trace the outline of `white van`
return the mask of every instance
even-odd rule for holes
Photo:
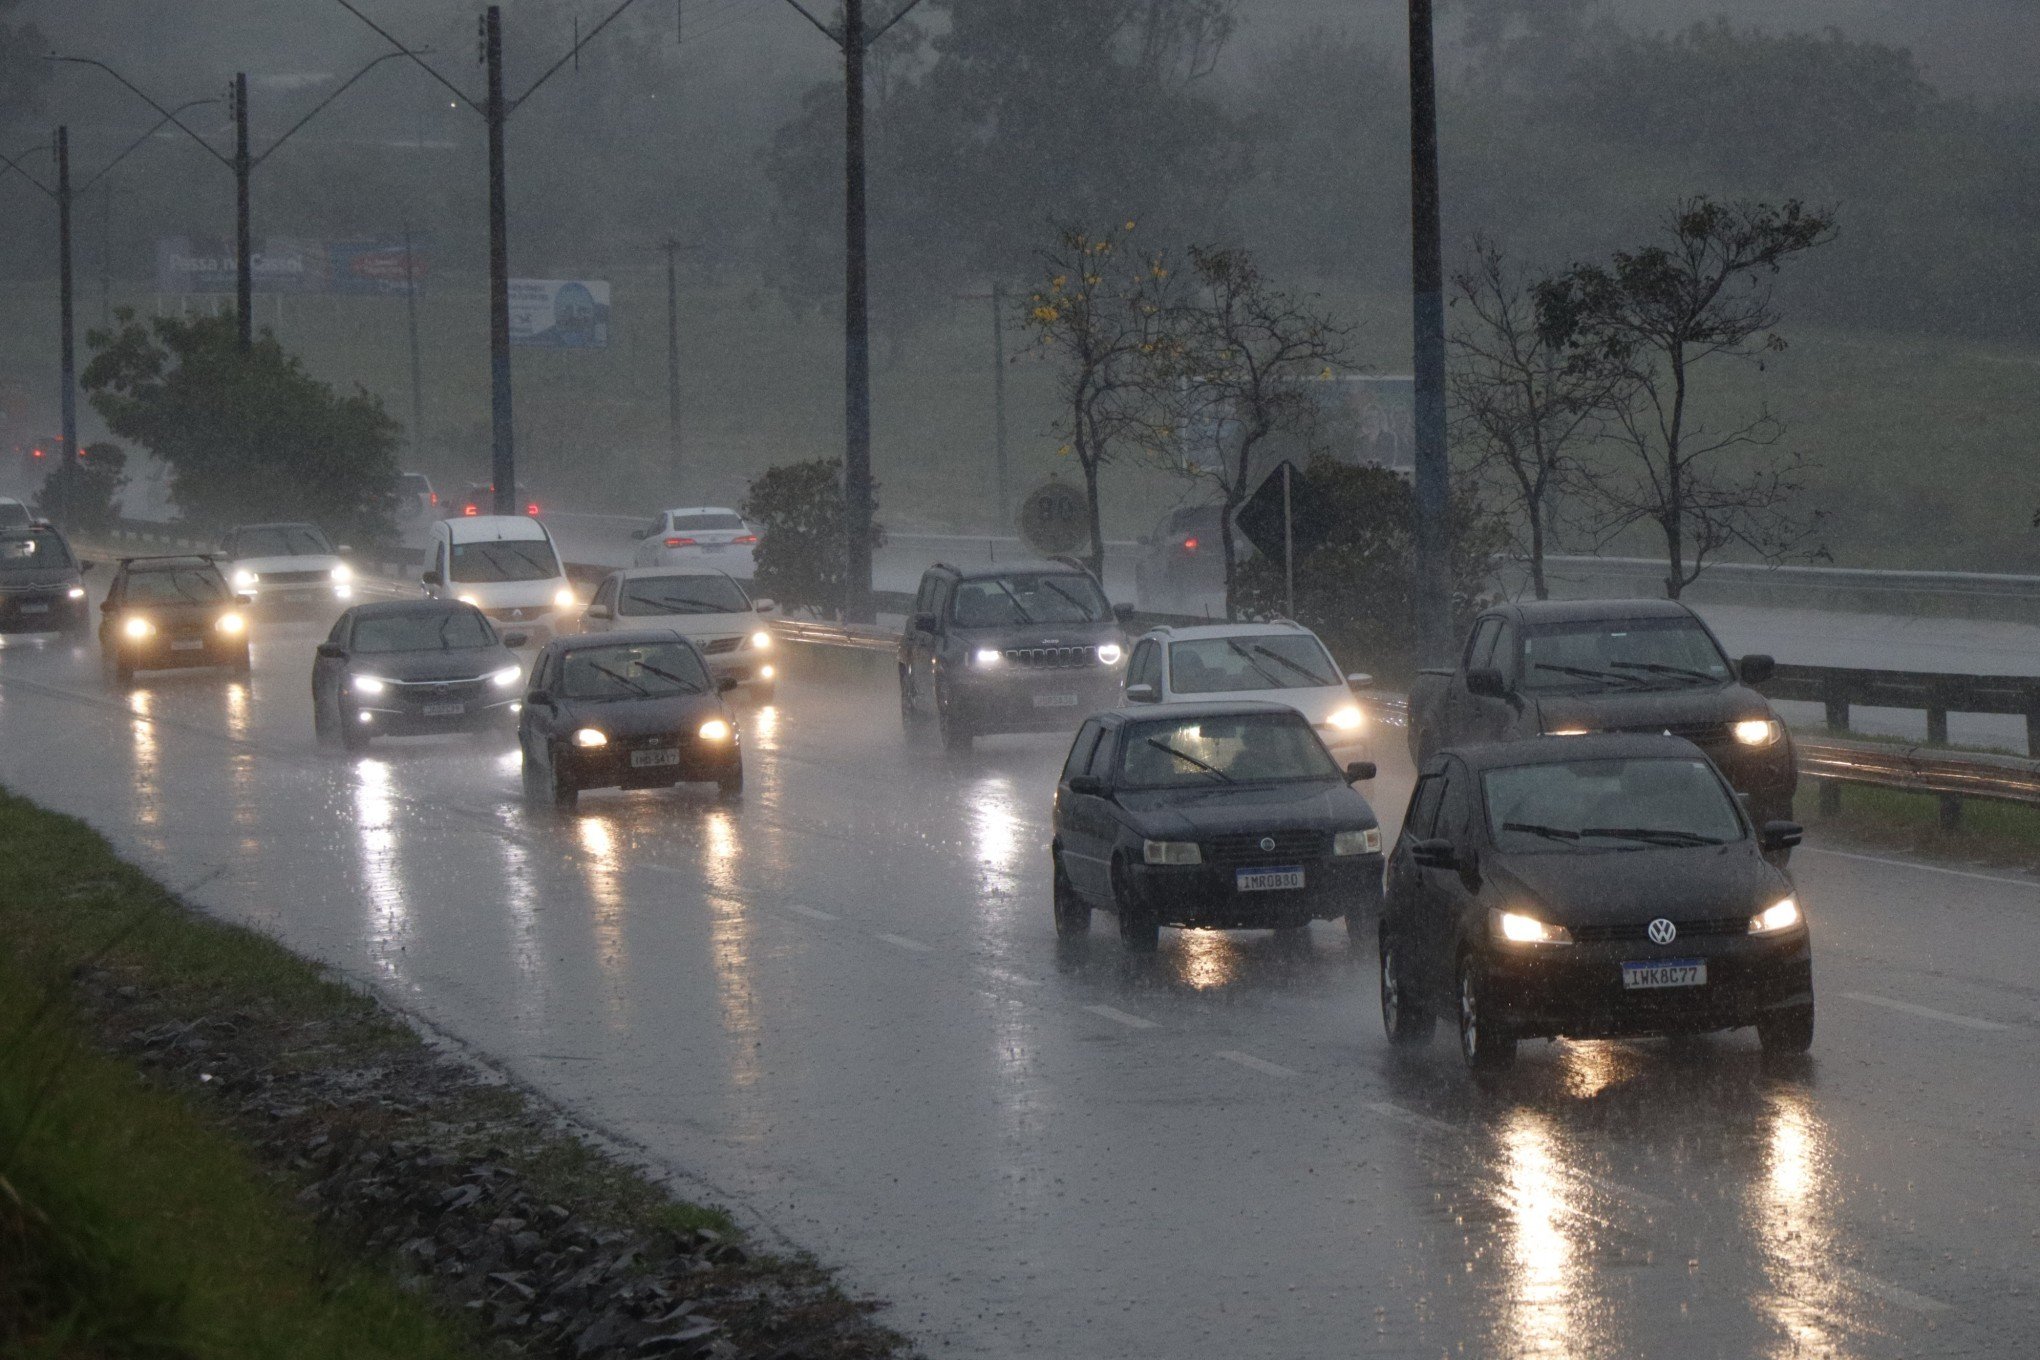
[[[555,544],[546,528],[531,517],[486,515],[442,520],[433,525],[422,580],[427,596],[468,602],[507,630],[525,632],[533,643],[542,643],[560,632],[579,604]]]

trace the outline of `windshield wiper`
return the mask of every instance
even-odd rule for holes
[[[1007,584],[1004,579],[995,577],[993,581],[1011,601],[1015,609],[1021,616],[1021,622],[1033,624],[1038,621],[1024,606],[1015,592]]]
[[[1040,581],[1041,586],[1063,597],[1079,611],[1081,622],[1095,621],[1092,605],[1080,600],[1049,580],[1045,578]]]
[[[741,612],[730,610],[714,603],[693,597],[671,597],[667,596],[651,597],[634,594],[626,597],[629,601],[649,605],[674,607],[672,612],[717,613]],[[679,606],[695,606],[694,610],[682,610]]]
[[[1550,671],[1580,678],[1623,681],[1632,685],[1644,685],[1642,677],[1611,670],[1603,670],[1550,663],[1532,663],[1532,669]]]
[[[1583,833],[1576,831],[1540,824],[1516,822],[1504,822],[1502,830],[1512,832],[1519,832],[1556,840],[1577,841]]]
[[[667,680],[679,687],[683,693],[699,695],[704,691],[686,678],[640,661],[639,666],[641,670]]]
[[[641,697],[649,697],[649,691],[630,678],[603,665],[590,661],[589,666],[599,673],[610,677],[634,691]]]
[[[1232,784],[1237,782],[1223,771],[1195,757],[1181,751],[1158,738],[1148,737],[1147,744],[1165,752],[1206,773],[1210,774],[1227,784]]]
[[[1610,663],[1611,668],[1621,670],[1637,670],[1656,675],[1662,675],[1706,683],[1715,683],[1724,678],[1694,669],[1659,663],[1618,661]]]
[[[1669,846],[1724,845],[1724,839],[1694,832],[1665,828],[1619,827],[1590,827],[1581,829],[1578,835],[1630,840]]]
[[[1337,680],[1327,679],[1306,667],[1259,644],[1255,644],[1252,650],[1305,677],[1313,686],[1320,687],[1335,685]]]
[[[1246,661],[1250,668],[1273,688],[1283,688],[1288,687],[1276,676],[1258,664],[1244,647],[1235,640],[1229,638],[1225,640],[1227,647]]]

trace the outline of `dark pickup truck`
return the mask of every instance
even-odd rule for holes
[[[1495,607],[1478,617],[1456,668],[1423,670],[1409,698],[1409,743],[1419,766],[1438,750],[1536,736],[1615,732],[1666,733],[1687,738],[1707,754],[1748,801],[1752,821],[1790,820],[1797,775],[1791,737],[1755,688],[1774,670],[1772,658],[1754,654],[1733,662],[1705,624],[1685,605],[1670,600],[1531,601]]]

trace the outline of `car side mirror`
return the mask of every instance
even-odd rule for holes
[[[1127,604],[1117,604],[1112,606],[1112,611],[1115,619],[1123,625],[1130,623],[1137,612],[1135,606]]]
[[[585,611],[585,617],[592,619],[614,619],[614,611],[609,605],[590,604]]]
[[[1772,656],[1764,654],[1750,654],[1741,658],[1737,666],[1740,677],[1744,683],[1754,685],[1763,683],[1774,675],[1777,664]]]
[[[1478,697],[1502,699],[1507,697],[1507,685],[1502,673],[1494,667],[1479,667],[1467,671],[1465,681],[1468,692]]]
[[[770,599],[759,599],[753,601],[753,610],[760,614],[772,613],[778,609],[777,601]]]
[[[1775,819],[1764,824],[1760,834],[1761,847],[1767,851],[1776,851],[1794,848],[1802,843],[1804,835],[1803,827],[1797,823]]]
[[[1102,797],[1107,796],[1109,790],[1104,780],[1097,776],[1085,774],[1072,776],[1067,783],[1072,793],[1084,796]]]
[[[1356,761],[1348,764],[1345,768],[1345,777],[1349,783],[1372,781],[1378,775],[1378,765],[1371,761]]]
[[[937,619],[933,613],[918,613],[913,618],[912,623],[915,631],[933,633],[937,631]]]
[[[90,572],[96,569],[98,563],[91,560],[80,560],[79,567],[81,574]]]
[[[1153,684],[1143,683],[1127,686],[1124,697],[1130,702],[1139,703],[1148,703],[1157,702],[1159,697]]]
[[[527,693],[524,702],[529,706],[553,707],[553,700],[548,691],[538,688]]]
[[[1356,689],[1364,689],[1371,688],[1375,682],[1374,676],[1368,673],[1356,672],[1348,674],[1345,678],[1349,686]]]
[[[738,681],[732,677],[725,676],[716,678],[715,685],[717,693],[724,694],[734,691],[738,686]]]
[[[345,649],[331,642],[319,643],[316,649],[316,655],[322,659],[335,660],[346,660],[347,653]]]
[[[503,645],[509,648],[519,648],[525,646],[529,641],[529,635],[525,632],[510,632],[503,635],[501,639]]]
[[[1450,840],[1442,838],[1429,838],[1415,841],[1411,847],[1411,858],[1419,867],[1447,870],[1458,869],[1460,861]]]
[[[422,584],[428,586],[436,586],[443,583],[443,577],[439,571],[435,569],[423,572],[419,578]]]

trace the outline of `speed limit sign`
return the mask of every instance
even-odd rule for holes
[[[1087,502],[1080,487],[1051,480],[1038,487],[1025,498],[1020,508],[1019,525],[1021,537],[1035,551],[1050,557],[1072,554],[1086,546],[1090,539]]]

